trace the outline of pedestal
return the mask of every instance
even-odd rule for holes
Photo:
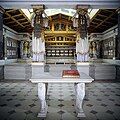
[[[74,88],[75,86],[75,94],[76,98],[75,107],[77,115],[77,117],[86,117],[84,112],[83,109],[83,100],[85,96],[85,83],[75,83]],[[46,103],[45,96],[46,96],[46,92],[47,88],[46,90],[46,84],[44,83],[38,83],[38,95],[40,103],[40,112],[38,113],[38,117],[44,118],[45,117],[46,117],[48,107]]]
[[[31,62],[32,74],[31,79],[34,79],[41,78],[41,77],[44,73],[44,62],[33,62],[32,64]]]
[[[82,72],[88,75],[89,75],[89,62],[78,62],[76,63],[77,69],[80,73]]]
[[[11,64],[6,64],[4,67],[4,79],[9,80],[29,80],[31,77],[31,65],[28,63],[13,63]]]

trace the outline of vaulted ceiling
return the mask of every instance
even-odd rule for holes
[[[92,33],[95,32],[93,33],[103,32],[108,29],[112,27],[113,26],[117,25],[118,21],[118,17],[116,9],[100,9],[90,21],[90,25],[88,29],[89,34],[90,33]],[[14,30],[18,32],[27,32],[32,33],[32,29],[30,20],[27,17],[22,11],[23,10],[17,9],[6,9],[4,15],[3,23],[7,26]],[[65,15],[62,15],[62,17],[66,20],[70,19],[70,17]],[[57,19],[54,17],[61,17],[60,15],[58,16],[53,15],[55,16],[51,18],[53,19]]]

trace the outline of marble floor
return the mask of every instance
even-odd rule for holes
[[[46,96],[48,107],[49,105],[48,110],[47,116],[44,120],[120,120],[120,83],[106,82],[94,82],[90,84],[86,84],[86,96],[84,100],[84,104],[83,106],[86,116],[86,118],[77,118],[76,115],[74,107],[75,102],[74,89],[73,84],[49,84],[48,87],[47,98]],[[39,111],[39,102],[37,94],[37,84],[33,84],[27,81],[1,81],[0,84],[0,120],[43,120],[39,118],[37,118],[37,114]]]

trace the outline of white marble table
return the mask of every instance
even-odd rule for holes
[[[38,95],[40,102],[40,107],[41,105],[40,112],[39,114],[38,112],[38,117],[46,117],[47,111],[47,106],[45,98],[46,91],[46,87],[45,84],[48,83],[74,83],[75,90],[76,102],[75,109],[76,107],[77,117],[85,117],[85,115],[83,109],[83,101],[85,94],[85,83],[90,83],[95,79],[93,79],[89,76],[84,73],[80,73],[80,78],[62,78],[62,71],[60,72],[55,72],[57,73],[53,72],[46,73],[42,75],[41,74],[41,78],[31,79],[29,80],[33,83],[38,83]]]

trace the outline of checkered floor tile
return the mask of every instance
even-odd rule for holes
[[[0,82],[0,120],[40,120],[40,118],[37,118],[37,114],[39,111],[40,107],[37,92],[37,84],[33,84],[27,81],[13,82],[9,81],[11,82]],[[86,94],[83,107],[86,115],[86,118],[80,118],[80,120],[116,120],[120,120],[120,83],[110,83],[98,82],[94,82],[90,84],[86,84]],[[47,98],[46,96],[48,107],[49,105],[48,110],[47,116],[44,120],[79,120],[76,116],[76,113],[74,108],[75,100],[74,92],[74,88],[73,84],[49,84],[48,87]]]

